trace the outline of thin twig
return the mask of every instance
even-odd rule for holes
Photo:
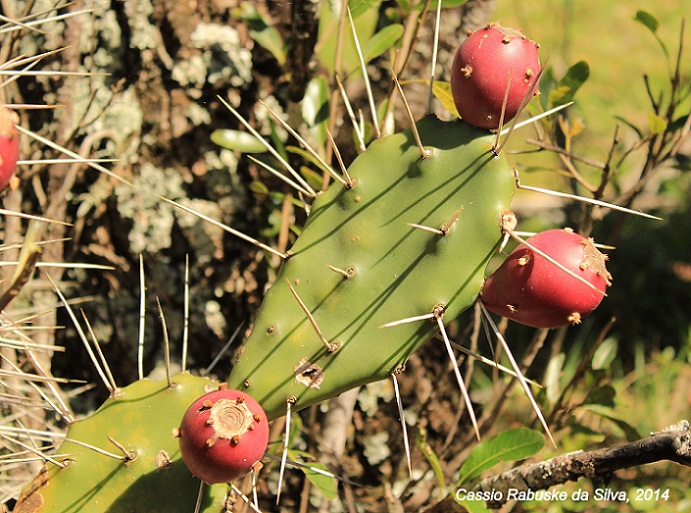
[[[613,472],[659,461],[672,461],[691,468],[691,435],[689,421],[683,420],[676,424],[640,440],[614,447],[608,447],[590,451],[580,451],[564,454],[539,463],[523,465],[498,475],[487,478],[471,489],[475,492],[491,492],[495,500],[487,501],[488,508],[497,509],[510,500],[510,493],[514,495],[523,492],[542,490],[571,481],[576,481],[582,477],[592,478],[610,476]],[[467,511],[451,496],[425,511],[425,513],[459,513]]]

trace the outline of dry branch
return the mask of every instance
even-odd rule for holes
[[[659,461],[667,460],[691,467],[691,434],[689,421],[683,420],[676,424],[645,438],[624,445],[589,451],[581,451],[561,455],[543,462],[521,466],[498,475],[487,478],[476,485],[472,490],[479,492],[494,492],[493,495],[503,499],[495,501],[487,501],[486,506],[496,510],[506,503],[509,490],[516,492],[522,492],[542,490],[584,477],[591,478],[608,476],[616,471]],[[428,513],[461,513],[466,511],[464,507],[455,501],[452,495],[425,511]]]

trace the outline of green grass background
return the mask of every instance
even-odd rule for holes
[[[643,74],[649,74],[655,86],[661,87],[669,72],[668,62],[656,39],[646,27],[634,20],[637,10],[646,10],[659,20],[658,35],[667,47],[673,61],[679,46],[679,35],[683,17],[687,18],[684,39],[686,56],[685,63],[691,63],[691,0],[632,1],[610,0],[588,1],[580,0],[558,0],[550,2],[499,0],[493,19],[500,20],[504,25],[521,27],[527,36],[541,44],[541,60],[553,69],[557,77],[562,77],[568,67],[583,59],[590,65],[590,78],[576,97],[577,103],[572,109],[572,114],[582,117],[588,129],[589,137],[605,140],[601,144],[605,152],[611,139],[616,121],[614,116],[618,115],[645,127],[649,105],[643,81]],[[689,65],[683,66],[688,80]]]

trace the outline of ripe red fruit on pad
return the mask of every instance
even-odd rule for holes
[[[520,30],[502,27],[496,22],[472,33],[459,47],[454,58],[451,71],[451,86],[454,102],[460,116],[468,123],[482,128],[491,129],[498,128],[505,95],[510,79],[504,122],[508,122],[516,116],[523,100],[528,94],[537,94],[537,83],[533,84],[535,77],[540,69],[538,54],[539,45],[525,37]]]
[[[593,285],[596,290],[571,275],[525,244],[519,245],[507,258],[498,269],[487,278],[481,294],[482,302],[488,310],[528,326],[550,328],[577,323],[599,305],[610,282],[611,276],[606,268],[607,257],[596,248],[592,240],[568,230],[551,229],[533,236],[525,242],[547,255],[582,279]]]
[[[8,185],[15,171],[19,154],[19,136],[16,127],[19,119],[16,113],[0,105],[0,191],[5,189]]]
[[[210,392],[200,397],[190,405],[183,417],[180,428],[177,433],[182,457],[189,470],[200,479],[211,484],[231,482],[248,473],[264,454],[267,446],[269,433],[269,423],[261,406],[252,398],[243,392],[226,388]]]

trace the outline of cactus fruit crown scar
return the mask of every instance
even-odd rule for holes
[[[250,397],[239,391],[226,388],[210,392],[200,397],[191,404],[183,416],[177,435],[180,443],[180,449],[183,460],[193,474],[208,483],[225,483],[233,481],[245,475],[260,461],[266,451],[269,435],[268,423],[260,405]]]
[[[486,265],[501,241],[500,216],[508,210],[515,187],[514,176],[504,158],[491,151],[495,135],[459,120],[444,122],[430,115],[416,123],[420,138],[429,155],[424,158],[414,142],[411,130],[378,139],[352,163],[348,172],[356,184],[349,189],[335,183],[314,201],[309,219],[262,304],[251,334],[237,353],[227,386],[249,392],[262,406],[270,419],[283,415],[288,401],[298,410],[363,384],[386,378],[404,366],[409,356],[433,335],[438,325],[432,321],[394,323],[443,309],[445,320],[450,321],[473,303],[480,290]]]
[[[33,512],[67,513],[94,511],[116,513],[138,511],[150,513],[162,513],[174,511],[194,511],[196,497],[199,490],[199,480],[193,476],[182,461],[178,441],[172,434],[179,426],[183,409],[206,392],[213,383],[208,379],[185,373],[171,376],[173,386],[168,386],[166,381],[139,380],[120,390],[116,396],[110,398],[92,415],[71,425],[67,437],[58,450],[55,459],[61,466],[47,465],[21,495],[14,511],[24,513]],[[205,512],[222,511],[227,487],[223,485],[206,486],[204,498]]]

